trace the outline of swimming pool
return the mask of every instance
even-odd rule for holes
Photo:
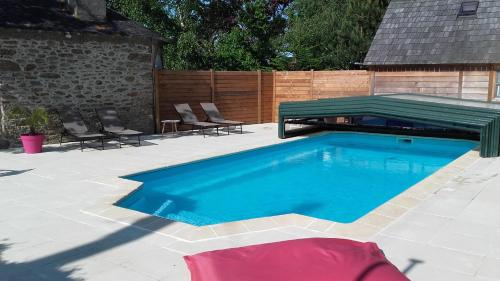
[[[118,202],[118,206],[158,216],[199,226],[292,213],[296,213],[347,224],[356,220],[473,148],[477,146],[477,142],[470,141],[371,134],[334,132],[290,142],[170,167],[154,171],[127,176],[127,179],[143,182],[142,187]]]

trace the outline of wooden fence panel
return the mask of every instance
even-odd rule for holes
[[[258,99],[258,77],[257,72],[253,71],[251,72],[237,71],[225,72],[221,71],[219,72],[215,72],[215,102],[221,112],[226,119],[242,121],[246,123],[258,123],[258,109],[257,105]]]
[[[489,71],[463,71],[462,94],[462,98],[467,99],[486,101],[488,100]]]
[[[485,71],[443,71],[439,72],[427,71],[403,71],[401,72],[377,72],[375,75],[374,90],[375,94],[409,93],[424,94],[449,97],[487,101],[488,91],[489,72]]]
[[[179,118],[174,109],[173,104],[180,103],[189,103],[195,114],[200,118],[204,115],[199,102],[211,102],[211,76],[209,71],[167,71],[163,70],[158,72],[157,91],[160,120],[171,119],[177,119]]]
[[[276,72],[275,90],[274,115],[276,118],[279,105],[281,102],[309,100],[314,99],[343,97],[348,96],[352,96],[369,95],[370,87],[370,73],[367,71],[295,71],[291,72]]]
[[[441,72],[430,72],[416,71],[412,72],[406,71],[401,72],[377,72],[375,75],[375,84],[374,94],[410,93],[423,94],[450,97],[459,97],[459,71]]]
[[[273,75],[271,72],[262,72],[262,80],[261,84],[262,88],[261,90],[262,98],[261,96],[262,104],[262,113],[261,111],[262,122],[264,123],[273,122],[272,115],[274,100],[273,98],[274,94],[274,90]]]
[[[366,71],[314,71],[313,90],[313,97],[317,99],[322,98],[333,98],[349,96],[363,96],[369,94],[370,80],[370,74]]]

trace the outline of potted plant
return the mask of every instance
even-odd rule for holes
[[[29,133],[25,134],[21,134],[20,138],[24,149],[25,153],[29,154],[40,153],[42,149],[43,142],[45,138],[44,134],[40,132],[48,125],[49,119],[48,113],[46,109],[42,107],[38,107],[31,110],[27,108],[19,107],[14,107],[10,112],[11,118],[19,121],[21,126],[25,126],[29,128]]]

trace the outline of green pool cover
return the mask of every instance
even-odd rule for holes
[[[480,157],[496,157],[500,155],[500,104],[449,98],[412,94],[387,95],[354,97],[337,98],[295,102],[284,102],[279,105],[279,138],[286,138],[285,123],[287,119],[362,116],[372,116],[417,122],[431,125],[480,133]]]

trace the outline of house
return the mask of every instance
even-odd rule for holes
[[[0,0],[0,93],[4,101],[29,107],[42,106],[57,110],[76,108],[82,112],[85,118],[92,118],[94,109],[105,106],[111,106],[116,108],[131,128],[151,133],[154,128],[153,114],[154,102],[154,79],[153,70],[155,63],[160,64],[162,39],[160,35],[127,18],[107,8],[104,0]]]
[[[392,0],[363,63],[372,71],[371,94],[396,93],[416,93],[486,101],[500,101],[500,76],[498,72],[500,64],[500,1],[482,0],[477,1],[465,0]]]

